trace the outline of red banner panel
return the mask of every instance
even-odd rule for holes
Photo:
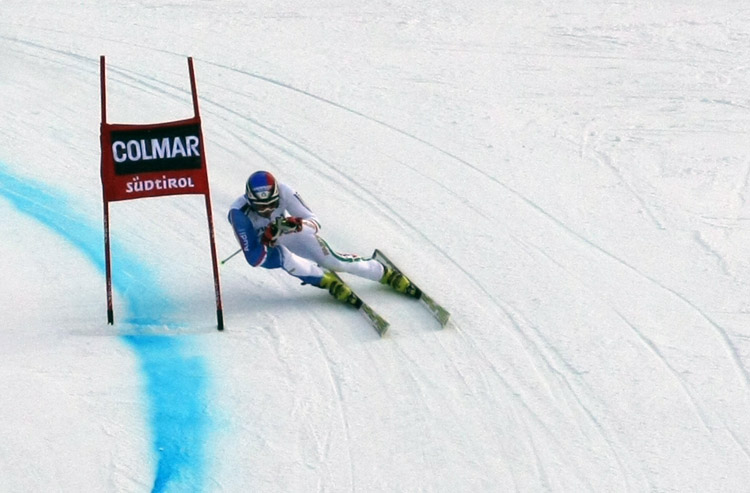
[[[198,118],[165,123],[142,125],[102,124],[102,180],[106,201],[117,201],[148,197],[185,194],[208,194],[208,186],[200,122]]]

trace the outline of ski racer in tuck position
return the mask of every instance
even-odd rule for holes
[[[346,303],[355,304],[357,300],[351,289],[333,272],[345,272],[388,285],[399,292],[406,293],[412,282],[401,273],[386,266],[374,258],[365,258],[351,254],[343,254],[336,251],[318,234],[321,227],[316,216],[305,204],[298,193],[289,186],[276,180],[272,174],[266,171],[256,171],[247,179],[245,193],[232,203],[228,216],[247,262],[252,266],[273,269],[280,268],[307,284],[326,289],[338,300]]]

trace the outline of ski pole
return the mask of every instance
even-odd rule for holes
[[[228,257],[220,262],[221,265],[223,265],[232,258],[242,251],[242,249],[239,249],[236,251]]]

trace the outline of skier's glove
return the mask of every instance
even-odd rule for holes
[[[273,222],[269,223],[264,232],[261,241],[264,245],[269,246],[273,245],[280,235],[290,233],[302,231],[303,226],[302,219],[297,217],[279,217]]]
[[[280,221],[278,220],[268,224],[261,238],[262,244],[266,246],[272,246],[281,234],[279,226]]]
[[[282,234],[301,231],[303,227],[303,223],[301,218],[297,217],[287,217],[285,218],[281,218],[279,229]]]

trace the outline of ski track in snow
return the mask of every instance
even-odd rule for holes
[[[647,202],[634,188],[624,176],[620,169],[612,162],[612,158],[606,153],[599,151],[594,151],[598,161],[608,168],[618,179],[639,204],[648,217],[657,229],[663,230],[666,229],[660,220],[656,216]]]
[[[690,389],[687,384],[677,371],[667,360],[661,353],[657,346],[623,315],[615,310],[618,315],[637,335],[643,343],[668,370],[668,371],[681,388],[708,435],[714,440],[715,438],[715,427],[710,426],[710,421],[706,412],[702,407],[696,397]],[[732,440],[737,446],[744,456],[746,461],[750,464],[750,451],[747,445],[743,442],[726,422],[720,418],[722,422],[722,431],[726,431]]]
[[[327,350],[325,344],[321,339],[320,332],[310,329],[313,335],[317,350],[325,366],[331,388],[335,395],[340,425],[343,431],[346,442],[346,446],[349,478],[349,491],[355,491],[356,482],[355,477],[354,464],[351,447],[351,434],[349,426],[349,421],[344,401],[340,378],[338,372],[333,370],[336,364],[332,357]],[[319,329],[327,327],[315,313],[311,311],[313,320],[317,321]],[[325,456],[329,449],[330,441],[320,453]]]

